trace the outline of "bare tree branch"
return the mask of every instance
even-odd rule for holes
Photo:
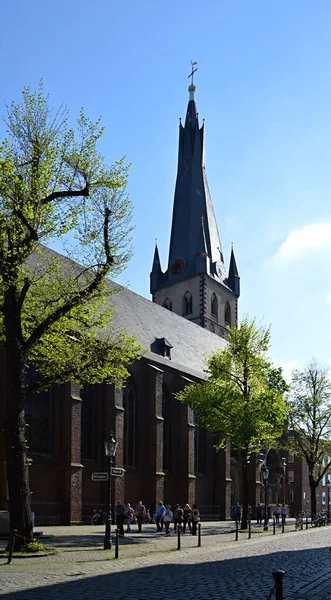
[[[54,200],[65,198],[77,197],[84,196],[82,197],[87,197],[89,196],[90,184],[86,183],[85,189],[77,190],[57,191],[50,194],[41,200],[41,205],[45,205],[53,201]]]

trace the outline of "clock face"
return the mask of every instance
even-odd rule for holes
[[[215,265],[216,271],[217,276],[222,280],[225,280],[227,276],[225,268],[223,262],[219,261],[217,261]]]
[[[186,265],[185,260],[181,258],[176,258],[178,259],[173,260],[170,267],[170,272],[174,275],[178,275],[182,273],[185,269]]]

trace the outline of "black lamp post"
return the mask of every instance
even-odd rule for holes
[[[111,474],[113,459],[115,456],[117,447],[117,443],[114,437],[113,433],[111,433],[108,440],[104,442],[106,456],[108,456],[108,499],[106,509],[106,524],[105,528],[104,549],[107,550],[111,549],[112,545],[111,532],[111,524],[112,520],[111,505],[111,484],[112,472]]]
[[[286,461],[286,457],[281,457],[282,464],[283,470],[283,498],[282,503],[285,504],[286,504],[286,494],[285,489],[286,469],[287,465]]]
[[[261,468],[261,475],[264,487],[264,530],[268,530],[268,521],[269,519],[267,511],[267,499],[268,483],[269,471],[265,464],[263,464]]]
[[[331,482],[329,478],[328,478],[327,482],[326,486],[327,484],[327,524],[329,524],[330,520],[330,490]]]

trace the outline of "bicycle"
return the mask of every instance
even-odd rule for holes
[[[94,513],[91,520],[91,525],[105,525],[106,521],[106,513],[100,509],[94,509]]]

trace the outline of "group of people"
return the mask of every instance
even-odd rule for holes
[[[170,535],[170,527],[173,522],[174,526],[174,531],[176,531],[177,527],[181,527],[183,534],[188,529],[192,535],[196,535],[197,531],[197,526],[200,520],[200,513],[198,507],[193,503],[192,507],[187,503],[182,509],[178,503],[173,511],[170,505],[164,505],[161,500],[158,503],[155,515],[155,522],[158,532],[165,530],[165,535]],[[119,531],[120,535],[124,535],[124,525],[126,522],[126,533],[131,533],[131,524],[136,520],[138,527],[138,533],[142,532],[142,523],[151,521],[149,511],[140,500],[134,510],[130,503],[124,504],[118,499],[115,508],[116,526]]]
[[[256,518],[257,524],[262,524],[265,520],[265,516],[267,521],[268,522],[271,517],[271,507],[267,504],[266,511],[266,516],[265,514],[265,508],[259,503],[257,503],[256,508]],[[280,521],[285,524],[287,513],[286,505],[284,503],[281,505],[277,503],[274,508],[273,515],[275,518],[276,524],[279,525]],[[241,521],[242,511],[242,507],[238,502],[233,510],[233,519],[238,522]],[[249,516],[251,519],[251,508],[249,505]]]
[[[196,504],[192,504],[192,508],[188,503],[182,509],[179,503],[177,504],[173,512],[170,505],[164,506],[163,501],[159,501],[156,511],[155,520],[158,532],[162,532],[164,526],[166,535],[170,535],[170,524],[174,523],[174,531],[176,531],[177,527],[181,527],[183,535],[188,530],[193,535],[197,535],[197,526],[200,521],[200,513]]]

